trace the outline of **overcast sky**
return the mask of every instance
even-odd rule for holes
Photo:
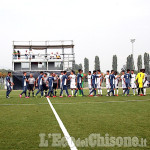
[[[0,68],[12,68],[12,41],[15,40],[62,40],[74,40],[76,57],[76,63],[83,63],[84,57],[89,58],[90,62],[90,69],[93,70],[94,66],[94,58],[96,54],[100,57],[101,69],[104,73],[108,69],[112,69],[112,57],[115,53],[118,57],[118,72],[126,62],[126,58],[131,52],[131,46],[130,39],[135,38],[136,40],[134,48],[134,57],[137,61],[137,56],[146,52],[150,52],[150,0],[0,0]]]

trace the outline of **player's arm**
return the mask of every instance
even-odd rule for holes
[[[77,86],[77,78],[76,76],[75,83]]]
[[[29,82],[27,78],[24,80],[27,82]]]
[[[138,80],[138,78],[139,74],[137,74],[136,79],[137,82]]]
[[[36,83],[36,79],[34,82],[34,85],[33,90],[35,90]]]
[[[147,77],[145,77],[144,85],[146,83],[147,79]]]
[[[105,74],[103,77],[105,81],[106,78],[105,76],[106,76]]]
[[[102,77],[100,81],[100,87],[102,83]]]
[[[11,79],[8,79],[9,84],[12,86],[15,84],[9,80]]]
[[[81,76],[81,82],[83,82],[83,78],[85,78]]]
[[[47,79],[46,83],[48,84],[49,83],[49,79]]]
[[[11,86],[14,86],[14,83],[10,81],[9,82]]]
[[[73,77],[68,76],[68,80],[69,80]]]
[[[36,86],[38,86],[38,77],[36,80]]]
[[[124,84],[125,82],[125,75],[123,78]]]
[[[58,88],[58,77],[57,79],[57,90]]]

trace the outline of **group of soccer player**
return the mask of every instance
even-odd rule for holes
[[[102,96],[102,90],[101,86],[103,81],[105,80],[107,92],[107,95],[105,96],[118,96],[119,94],[119,82],[121,82],[123,91],[122,90],[122,95],[129,96],[130,90],[131,87],[133,91],[133,95],[135,95],[137,93],[138,96],[145,96],[146,94],[146,89],[149,85],[149,83],[147,79],[147,74],[145,73],[145,69],[141,69],[139,73],[136,75],[132,69],[131,72],[128,68],[126,73],[124,70],[122,70],[120,75],[118,75],[116,71],[112,70],[111,71],[110,73],[109,69],[104,76],[100,71],[101,70],[93,71],[93,73],[92,75],[90,70],[87,77],[88,79],[89,96],[93,96],[93,92],[94,92],[94,96]],[[98,91],[98,95],[96,95],[96,91]],[[140,90],[143,93],[141,94],[140,95]]]
[[[81,92],[82,96],[85,96],[83,90],[83,79],[87,77],[88,83],[89,93],[89,97],[96,96],[102,96],[102,84],[105,80],[107,92],[107,96],[118,96],[119,94],[119,82],[122,82],[123,95],[128,96],[130,92],[130,88],[132,88],[134,96],[135,95],[137,91],[137,95],[146,95],[146,87],[147,89],[149,83],[147,80],[147,76],[145,72],[145,69],[141,69],[139,73],[136,75],[132,69],[131,72],[128,68],[126,73],[123,69],[120,75],[118,75],[116,71],[112,70],[110,71],[112,72],[106,71],[106,72],[105,76],[100,70],[94,70],[92,74],[90,70],[87,76],[83,76],[83,70],[79,69],[78,72],[77,76],[76,76],[74,71],[71,71],[70,75],[68,77],[66,71],[61,71],[60,75],[53,73],[48,74],[41,71],[40,74],[37,79],[34,78],[32,74],[31,73],[28,79],[27,78],[27,73],[23,71],[23,90],[18,97],[22,98],[23,93],[24,94],[26,98],[30,98],[31,94],[32,91],[32,97],[37,97],[40,92],[42,98],[43,96],[48,97],[55,97],[57,96],[57,92],[58,86],[58,84],[61,90],[60,91],[59,97],[63,97],[63,91],[65,91],[65,95],[69,97],[73,96],[77,96],[78,90]],[[6,78],[6,83],[7,89],[6,94],[6,98],[9,98],[9,95],[12,89],[11,87],[15,84],[10,80],[11,72],[8,72],[8,76]],[[71,95],[69,95],[68,88],[67,84],[69,80],[70,82]],[[34,91],[37,86],[38,90],[35,94]],[[139,94],[141,90],[142,94]]]

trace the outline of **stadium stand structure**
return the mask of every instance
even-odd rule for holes
[[[31,72],[33,74],[35,78],[38,77],[40,71],[47,72],[47,73],[54,72],[58,74],[59,74],[61,70],[69,71],[75,68],[75,60],[74,45],[72,40],[67,40],[65,41],[13,41],[13,55],[12,62],[13,76],[13,80],[15,84],[13,88],[17,90],[22,88],[22,74],[25,70],[25,73],[26,71],[28,76]]]

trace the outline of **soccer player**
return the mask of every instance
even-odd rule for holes
[[[106,73],[105,77],[106,83],[107,94],[109,92],[110,88],[109,75],[109,70],[107,70]]]
[[[66,74],[68,73],[65,71],[64,70],[64,74],[62,78],[62,88],[60,94],[61,99],[63,97],[62,94],[63,90],[65,90],[68,97],[71,97],[71,95],[69,95],[67,87],[67,82],[68,78]]]
[[[8,74],[6,78],[6,85],[7,89],[6,94],[6,98],[10,98],[9,95],[10,94],[12,90],[11,86],[15,84],[14,83],[10,81],[11,72],[8,72]]]
[[[30,76],[28,79],[29,85],[28,83],[28,88],[29,92],[28,93],[28,97],[30,97],[30,93],[32,90],[32,95],[34,98],[34,94],[35,84],[36,84],[35,79],[31,73]]]
[[[58,85],[58,77],[54,72],[53,74],[54,79],[53,84],[54,96],[56,97]]]
[[[62,77],[64,73],[64,71],[61,71],[61,73],[59,77],[60,83],[60,90],[62,87]]]
[[[115,90],[117,90],[117,95],[115,96],[118,96],[119,90],[118,91],[119,87],[118,85],[119,83],[120,77],[121,76],[117,75],[117,71],[115,71],[114,75],[115,73],[115,83],[114,96],[115,94]]]
[[[136,79],[136,80],[138,84],[138,96],[140,96],[140,89],[142,93],[141,97],[142,96],[144,95],[143,88],[143,81],[145,77],[144,73],[142,71],[144,70],[140,69],[140,73],[137,74]]]
[[[143,84],[144,96],[146,96],[146,89],[148,86],[147,74],[145,73],[145,69],[143,69],[143,71],[141,72],[143,72],[145,76],[144,77]]]
[[[84,85],[84,78],[83,69],[81,73],[82,79],[82,89]],[[79,90],[79,96],[82,96],[81,90]]]
[[[96,82],[98,91],[98,96],[102,96],[102,91],[101,87],[102,81],[102,75],[100,70],[97,70],[97,84]]]
[[[25,72],[23,72],[23,90],[21,94],[20,93],[20,98],[22,98],[22,95],[25,94],[25,98],[29,98],[27,95],[27,83],[28,81],[26,75],[28,74]]]
[[[115,79],[114,70],[111,70],[111,74],[109,76],[109,80],[111,88],[110,90],[106,96],[110,96],[110,93],[114,94],[112,95],[115,96],[114,93],[114,87]]]
[[[94,95],[95,97],[96,95],[97,86],[97,82],[96,78],[97,80],[96,70],[94,70],[92,75],[91,78],[92,86],[93,90],[91,91],[89,96],[93,96],[93,95],[91,95],[94,91]]]
[[[87,80],[88,78],[88,82],[89,94],[89,96],[91,91],[92,91],[91,78],[91,71],[88,72]],[[92,96],[92,93],[91,94]]]
[[[131,70],[131,76],[130,74],[131,80],[131,87],[133,91],[133,95],[135,96],[135,91],[137,91],[136,80],[136,74],[134,74],[134,70]]]
[[[49,86],[49,91],[47,96],[48,98],[52,96],[55,97],[54,95],[53,88],[53,83],[54,79],[53,74],[52,72],[48,78],[47,77],[48,88]],[[52,94],[52,95],[51,96],[51,94]]]
[[[48,89],[47,80],[48,78],[47,73],[44,73],[43,78],[44,79],[43,82],[43,91],[45,91],[45,97],[47,97],[47,93]]]
[[[76,82],[77,87],[74,94],[75,97],[79,89],[80,91],[81,89],[82,96],[84,96],[82,85],[82,79],[83,79],[81,74],[82,72],[81,68],[80,70],[79,68],[77,77]]]
[[[124,92],[124,94],[125,96],[127,92],[127,96],[129,96],[130,88],[130,77],[131,77],[130,73],[130,69],[127,69],[127,72],[124,76],[124,81],[126,85],[126,88]]]
[[[120,73],[122,73],[121,77],[122,83],[123,95],[126,88],[126,86],[124,80],[125,71],[123,69],[122,72]]]
[[[69,76],[70,82],[70,87],[72,95],[73,97],[73,89],[76,89],[76,84],[75,86],[76,82],[76,74],[75,76],[74,71],[71,71],[71,75]]]
[[[36,98],[37,96],[41,91],[41,99],[43,96],[43,82],[44,80],[43,75],[43,71],[41,71],[40,74],[36,80],[36,82],[38,86],[38,90],[36,94]]]

